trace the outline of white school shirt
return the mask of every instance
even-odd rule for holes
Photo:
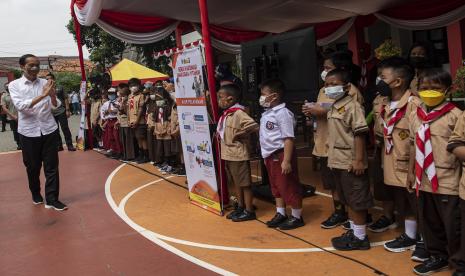
[[[117,111],[118,111],[118,104],[116,99],[113,101],[107,101],[101,106],[100,111],[100,116],[102,120],[115,119],[117,118],[117,112],[113,114],[111,113],[106,114],[108,115],[103,114],[108,110],[109,112],[110,104],[112,104],[112,110]]]
[[[276,151],[284,148],[284,140],[287,138],[294,138],[294,131],[295,121],[294,114],[288,109],[286,107],[285,102],[279,105],[269,109],[265,111],[262,115],[260,122],[260,139],[261,153],[263,158],[269,157],[272,153]]]
[[[32,82],[24,76],[10,83],[9,88],[10,94],[14,105],[18,112],[18,133],[27,137],[39,137],[42,135],[47,135],[57,130],[57,124],[51,110],[61,106],[61,102],[57,97],[57,107],[53,106],[52,102],[50,97],[46,97],[34,106],[35,107],[29,108],[33,99],[43,94],[43,89],[47,82],[45,79],[38,78]]]

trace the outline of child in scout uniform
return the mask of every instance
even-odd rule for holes
[[[118,130],[115,126],[117,123],[117,116],[119,108],[119,104],[117,100],[116,88],[110,88],[108,91],[108,101],[105,102],[100,109],[102,121],[104,121],[105,139],[107,146],[110,151],[107,156],[113,159],[119,159],[121,156],[121,146],[119,138],[119,134]]]
[[[463,168],[465,164],[465,113],[462,113],[452,134],[450,138],[448,143],[447,150],[455,155],[462,163],[462,174],[459,187],[459,195],[460,199],[459,201],[460,209],[461,225],[460,234],[461,232],[460,250],[452,259],[456,267],[456,272],[453,274],[454,276],[465,275],[465,174],[463,174]]]
[[[131,93],[128,100],[128,118],[130,127],[137,141],[139,148],[139,152],[138,156],[135,161],[138,163],[145,163],[149,161],[148,158],[147,142],[146,135],[147,127],[145,117],[145,96],[141,92],[141,82],[138,78],[133,78],[128,81],[129,88]]]
[[[425,69],[419,76],[419,87],[418,91],[422,104],[410,116],[410,134],[412,150],[410,156],[410,173],[407,188],[414,187],[418,198],[418,211],[426,248],[430,254],[430,258],[420,265],[415,266],[414,272],[419,275],[425,275],[447,268],[449,259],[459,252],[460,242],[460,231],[459,186],[461,167],[459,160],[451,153],[446,150],[450,138],[462,112],[452,104],[446,101],[446,96],[449,91],[452,82],[449,74],[441,69]]]
[[[368,226],[368,230],[376,233],[380,233],[397,227],[394,214],[394,203],[391,194],[387,191],[387,187],[384,183],[384,174],[382,162],[382,153],[384,149],[383,139],[379,139],[375,139],[375,148],[373,165],[370,171],[372,175],[373,187],[373,195],[375,200],[380,201],[383,209],[383,213],[375,222]],[[376,138],[376,133],[384,133],[381,125],[376,123],[380,115],[381,111],[389,102],[388,98],[385,94],[381,83],[381,75],[384,64],[388,63],[391,64],[395,62],[397,63],[397,58],[393,59],[389,58],[380,62],[378,65],[378,75],[376,79],[376,85],[377,95],[373,101],[373,111],[372,111],[374,120],[373,129]],[[405,64],[405,60],[402,60],[401,64]],[[378,87],[379,84],[382,87]]]
[[[295,121],[293,113],[286,108],[286,104],[282,100],[285,90],[285,85],[280,79],[271,79],[261,84],[261,95],[259,103],[265,109],[260,121],[260,130],[259,137],[262,157],[264,158],[272,193],[275,198],[277,211],[274,217],[266,223],[269,228],[278,228],[282,230],[289,230],[304,226],[304,222],[302,216],[302,188],[299,181],[297,166],[297,160],[294,145],[294,129]],[[291,206],[292,210],[291,216],[286,216],[286,206]]]
[[[135,159],[134,142],[134,137],[129,127],[128,114],[127,116],[128,110],[128,104],[129,88],[127,84],[118,84],[118,96],[119,108],[117,116],[118,124],[120,141],[122,146],[122,161],[129,161]]]
[[[341,236],[332,239],[332,244],[335,249],[340,250],[365,250],[370,248],[370,244],[366,233],[366,226],[367,210],[373,206],[373,199],[371,195],[367,174],[365,172],[368,166],[364,135],[368,132],[368,127],[366,123],[363,108],[354,98],[348,95],[350,75],[346,70],[336,69],[328,73],[325,80],[325,95],[335,100],[328,114],[328,127],[329,131],[328,140],[328,166],[331,170],[341,202],[349,207],[349,216],[351,229]]]
[[[153,162],[153,166],[160,165],[160,159],[157,154],[157,150],[156,139],[154,132],[155,128],[154,113],[156,109],[156,93],[155,89],[151,88],[145,88],[149,90],[148,95],[146,98],[146,114],[145,114],[147,125],[147,134],[146,132],[147,138],[148,156],[150,161]]]
[[[401,252],[414,249],[417,241],[416,199],[414,194],[405,189],[409,165],[410,151],[410,142],[409,117],[411,113],[416,111],[420,103],[419,99],[413,95],[408,89],[414,73],[412,68],[405,62],[396,58],[390,62],[386,62],[381,69],[381,79],[377,86],[380,94],[388,98],[388,103],[382,106],[380,114],[376,120],[377,127],[376,135],[385,142],[382,151],[384,175],[385,192],[390,194],[394,202],[394,207],[399,215],[404,218],[405,228],[405,232],[395,239],[384,244],[384,246],[388,251],[395,252]]]
[[[172,173],[178,176],[185,176],[186,174],[183,156],[182,153],[182,145],[180,133],[179,119],[178,115],[177,106],[178,105],[174,104],[173,105],[171,113],[170,128],[170,133],[172,137],[172,151],[176,156],[176,161],[179,165]],[[175,98],[172,93],[167,90],[174,102],[175,102]]]
[[[227,219],[237,222],[252,220],[256,218],[253,205],[253,196],[251,188],[251,177],[250,158],[248,144],[248,139],[250,139],[250,134],[258,131],[259,125],[244,111],[244,107],[239,104],[242,95],[239,87],[234,84],[228,84],[221,87],[218,93],[218,106],[224,110],[217,127],[217,133],[221,139],[221,159],[225,161],[225,168],[228,181],[234,185],[238,199],[238,207],[234,211],[227,215]]]
[[[327,147],[326,143],[328,135],[327,114],[334,100],[327,97],[324,92],[324,86],[319,92],[316,104],[311,103],[307,103],[302,106],[302,110],[305,115],[313,118],[314,122],[314,144],[313,155],[319,158],[321,169],[321,176],[324,189],[331,190],[334,207],[334,211],[330,216],[330,217],[321,223],[321,227],[325,229],[332,229],[347,222],[347,214],[344,206],[339,199],[334,182],[330,174],[330,171],[327,165]],[[337,58],[332,56],[324,59],[324,70],[321,75],[324,82],[327,73],[337,68],[333,63],[339,64],[338,60],[335,59]],[[357,87],[352,84],[350,84],[349,94],[362,104],[363,104],[363,97]]]
[[[99,148],[103,148],[102,134],[100,112],[100,108],[102,105],[102,97],[100,93],[95,89],[94,88],[94,92],[90,94],[91,100],[90,119],[92,130],[93,137],[95,142],[95,146]]]
[[[176,165],[176,152],[173,152],[173,140],[171,134],[171,118],[174,102],[167,91],[162,87],[156,88],[155,99],[156,105],[155,110],[153,113],[154,127],[154,131],[157,141],[157,146],[156,153],[160,158],[162,164],[157,167],[164,173],[172,173]]]

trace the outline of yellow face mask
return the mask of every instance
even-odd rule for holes
[[[445,100],[446,96],[444,93],[434,90],[422,90],[424,91],[419,91],[418,93],[422,101],[426,106],[430,107],[434,107],[440,104]]]

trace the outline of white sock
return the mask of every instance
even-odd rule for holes
[[[349,220],[350,225],[350,229],[354,230],[354,224],[352,220]]]
[[[366,235],[366,225],[357,225],[353,224],[353,228],[354,234],[358,239],[363,240],[365,239]]]
[[[277,207],[276,210],[277,208],[277,213],[279,213],[284,216],[286,216],[286,211],[284,207]]]
[[[293,217],[298,218],[300,219],[301,217],[302,209],[291,209],[292,215]]]
[[[416,220],[407,220],[406,218],[405,223],[405,232],[408,237],[412,239],[416,239],[417,231],[417,224]]]

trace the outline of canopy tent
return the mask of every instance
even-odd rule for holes
[[[334,41],[346,33],[354,24],[361,25],[370,25],[376,18],[397,27],[417,30],[443,27],[455,21],[465,18],[465,2],[461,0],[360,0],[352,1],[330,0],[295,0],[291,1],[277,0],[238,0],[234,1],[208,1],[208,8],[211,20],[210,28],[213,46],[227,52],[237,53],[240,43],[262,37],[270,33],[279,33],[314,25],[319,45],[325,45]],[[162,1],[158,0],[137,0],[129,1],[107,0],[76,0],[73,8],[80,25],[91,25],[95,23],[110,34],[127,42],[143,44],[157,41],[171,34],[180,23],[192,24],[195,30],[199,29],[200,16],[197,1],[183,0]]]
[[[112,80],[112,86],[115,86],[121,83],[126,83],[131,78],[138,78],[144,83],[149,81],[154,82],[160,80],[165,80],[169,78],[169,76],[143,66],[139,64],[127,59],[123,59],[123,60],[114,66],[109,70]]]

